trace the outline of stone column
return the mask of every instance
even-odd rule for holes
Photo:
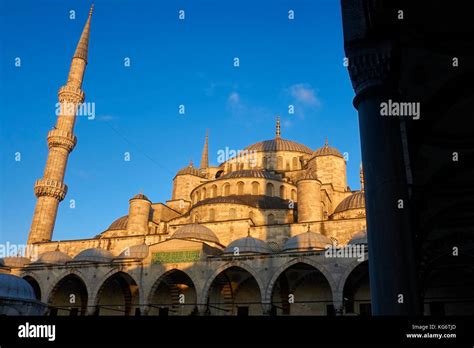
[[[391,31],[389,19],[392,14],[396,20],[396,9],[383,7],[371,0],[342,0],[345,52],[348,59],[348,68],[355,93],[354,106],[358,110],[362,153],[362,159],[364,164],[366,208],[369,250],[369,262],[372,305],[372,313],[376,315],[410,315],[419,314],[414,247],[414,236],[411,228],[406,162],[404,156],[399,117],[381,116],[381,103],[392,101],[399,101],[397,68],[399,61],[397,44]]]

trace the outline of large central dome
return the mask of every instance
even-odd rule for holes
[[[314,152],[310,148],[302,144],[292,141],[280,138],[275,138],[275,139],[258,142],[247,147],[246,150],[260,152],[271,152],[284,151],[297,152],[311,154]]]

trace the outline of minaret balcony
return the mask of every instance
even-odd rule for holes
[[[34,190],[36,197],[47,196],[55,198],[60,201],[64,199],[67,193],[67,185],[59,181],[51,179],[47,179],[43,178],[44,179],[38,179],[35,183]]]
[[[47,138],[49,148],[54,147],[60,147],[64,148],[70,152],[75,146],[77,142],[77,137],[71,133],[67,131],[59,129],[54,129],[50,131],[49,130]]]
[[[67,85],[61,87],[58,92],[58,98],[61,103],[66,102],[72,103],[79,104],[83,103],[85,99],[85,93],[78,87],[69,84],[65,84]]]

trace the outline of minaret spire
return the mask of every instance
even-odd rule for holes
[[[208,150],[208,130],[206,130],[206,133],[204,146],[203,150],[202,155],[200,166],[201,169],[206,169],[209,167]]]
[[[77,139],[73,132],[78,106],[84,102],[85,96],[81,89],[87,61],[91,17],[93,9],[92,5],[78,44],[73,56],[66,85],[59,89],[58,96],[60,107],[56,126],[48,134],[47,139],[49,151],[43,177],[35,182],[34,190],[37,200],[28,239],[28,244],[40,242],[51,241],[55,223],[59,202],[65,198],[68,186],[64,184],[64,178],[69,155],[76,145]]]
[[[360,183],[361,191],[364,191],[365,187],[364,189],[364,175],[362,163],[361,161],[360,166]]]
[[[281,132],[280,121],[280,116],[277,116],[276,125],[276,136],[275,136],[278,140],[281,136]]]

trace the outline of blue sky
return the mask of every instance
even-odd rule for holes
[[[330,144],[349,154],[348,181],[352,189],[359,189],[360,148],[357,113],[352,105],[353,93],[347,71],[343,64],[343,39],[339,0],[307,0],[231,1],[215,0],[163,1],[97,0],[92,21],[89,60],[83,86],[87,101],[95,103],[95,119],[79,117],[75,128],[78,144],[70,156],[65,181],[69,188],[67,197],[60,205],[53,240],[88,238],[102,232],[115,219],[128,213],[128,198],[142,190],[154,203],[170,199],[174,174],[191,160],[199,164],[206,128],[210,130],[210,162],[217,164],[217,151],[226,147],[237,150],[259,141],[274,138],[276,114],[282,117],[282,137],[302,143],[314,149],[323,145],[327,135]],[[46,134],[55,123],[55,107],[59,87],[65,84],[70,62],[89,10],[90,3],[83,1],[12,1],[0,0],[0,97],[1,107],[0,130],[0,242],[25,243],[29,229],[36,199],[33,192],[34,181],[42,176],[47,154]],[[288,104],[295,104],[295,115],[288,114]],[[185,21],[178,20],[178,12],[185,10]],[[288,10],[294,10],[295,20],[288,20]],[[124,152],[131,152],[131,161],[124,161]],[[179,104],[185,105],[185,115],[179,114]],[[16,57],[21,58],[21,67],[14,66]],[[125,57],[130,58],[130,67],[123,66]],[[234,57],[239,57],[240,67],[234,67]],[[21,161],[15,161],[16,152],[21,153]],[[75,10],[75,19],[70,19],[70,10]],[[75,199],[75,208],[70,208],[70,199]]]

